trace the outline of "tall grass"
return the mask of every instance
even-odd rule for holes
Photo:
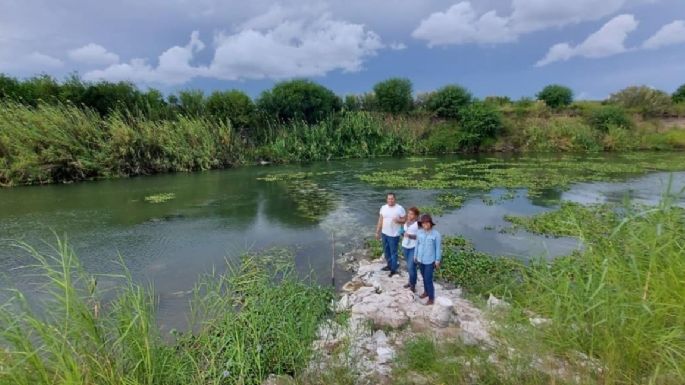
[[[515,290],[515,301],[519,305],[551,319],[542,334],[545,344],[564,357],[579,351],[596,360],[603,369],[596,374],[597,382],[607,384],[685,384],[685,278],[685,218],[683,209],[673,206],[674,197],[666,196],[657,207],[635,210],[630,208],[621,222],[597,220],[588,223],[570,218],[575,224],[575,234],[581,236],[586,248],[580,255],[560,259],[550,264],[541,263],[524,270],[522,286]]]
[[[2,103],[0,107],[0,177],[0,185],[50,183],[108,177],[147,174],[162,172],[200,170],[227,166],[240,161],[239,142],[229,123],[214,120],[180,117],[176,120],[153,121],[131,115],[115,112],[105,118],[94,112],[69,105],[55,105],[41,104],[34,108],[14,103]]]
[[[20,291],[14,291],[12,298],[0,308],[0,384],[14,385],[93,384],[184,384],[260,384],[270,373],[294,374],[304,368],[309,359],[311,342],[316,334],[318,323],[327,312],[329,292],[297,276],[292,263],[284,253],[275,252],[257,257],[245,257],[240,265],[231,265],[227,273],[206,275],[196,286],[192,301],[191,332],[179,333],[172,342],[164,342],[155,316],[156,298],[152,290],[134,283],[127,274],[120,276],[124,283],[117,291],[113,302],[104,302],[95,277],[86,273],[66,243],[59,242],[54,255],[46,256],[29,247],[24,246],[35,258],[38,275],[45,284],[47,298],[39,304],[30,303]]]

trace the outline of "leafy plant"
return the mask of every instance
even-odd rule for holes
[[[570,88],[560,85],[556,84],[552,84],[545,87],[536,95],[538,99],[544,101],[549,107],[557,109],[570,105],[573,101],[573,92]]]
[[[412,84],[410,80],[405,78],[391,78],[384,81],[377,83],[373,88],[375,99],[376,108],[380,111],[393,114],[398,114],[405,113],[411,110],[413,105]]]

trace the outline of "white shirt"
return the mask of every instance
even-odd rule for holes
[[[389,207],[387,204],[382,206],[380,210],[380,214],[383,218],[382,229],[382,233],[386,235],[386,236],[395,237],[399,236],[401,226],[402,225],[393,221],[399,217],[403,217],[407,214],[404,209],[401,205],[397,204]]]
[[[418,231],[418,222],[415,222],[410,225],[406,224],[408,223],[403,224],[403,226],[405,234],[413,235],[417,235]],[[404,237],[402,241],[402,247],[409,249],[413,248],[416,246],[417,240],[415,239],[411,239],[407,237]]]

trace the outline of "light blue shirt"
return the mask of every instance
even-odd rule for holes
[[[418,262],[424,264],[430,264],[441,261],[441,236],[439,232],[433,229],[427,232],[423,229],[419,229],[417,236],[417,242],[415,250],[415,257]]]

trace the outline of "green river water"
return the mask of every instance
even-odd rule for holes
[[[436,197],[445,190],[383,186],[383,182],[369,183],[358,176],[380,171],[397,171],[409,167],[432,167],[464,158],[444,157],[422,159],[410,158],[404,159],[388,158],[321,162],[303,165],[255,166],[210,172],[163,175],[62,185],[20,187],[0,190],[0,267],[5,287],[12,285],[39,295],[38,285],[19,268],[32,262],[27,254],[13,246],[15,241],[22,241],[47,251],[57,235],[67,237],[87,270],[96,273],[120,272],[117,262],[120,255],[136,280],[152,282],[159,297],[160,314],[167,327],[182,326],[189,290],[200,274],[222,264],[225,258],[235,258],[246,251],[274,247],[287,247],[294,250],[298,266],[303,272],[312,270],[322,282],[329,282],[334,238],[336,255],[359,246],[372,235],[379,208],[384,202],[386,191],[393,190],[404,207],[435,205]],[[473,241],[479,250],[493,254],[520,257],[565,255],[580,245],[573,238],[548,238],[524,232],[503,232],[509,225],[502,219],[505,214],[531,215],[555,208],[561,199],[587,203],[620,201],[627,196],[644,203],[656,203],[671,177],[676,190],[685,187],[685,153],[654,154],[655,164],[668,157],[672,164],[669,172],[648,170],[626,173],[606,181],[580,179],[563,187],[542,188],[531,198],[525,188],[451,188],[447,191],[465,196],[462,208],[446,210],[435,219],[442,234],[461,234]],[[173,194],[173,200],[152,204],[144,198],[161,193]],[[598,164],[631,161],[607,155],[594,158]],[[102,276],[97,283],[102,287],[114,286],[118,281]],[[558,156],[535,157],[540,162],[559,162]],[[337,267],[337,282],[342,284],[347,274]],[[489,157],[474,158],[476,164],[494,159]],[[497,158],[506,162],[519,159]]]

